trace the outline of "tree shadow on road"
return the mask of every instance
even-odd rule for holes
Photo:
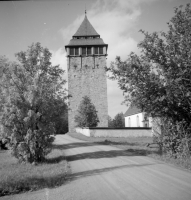
[[[101,151],[91,152],[79,154],[68,156],[67,155],[67,160],[69,161],[73,161],[87,159],[94,159],[109,158],[113,158],[121,156],[145,156],[147,155],[147,151],[145,150],[131,149],[127,149],[129,150],[117,150],[105,151]]]
[[[85,142],[79,142],[75,143],[66,144],[62,145],[64,144],[60,145],[55,144],[57,145],[53,145],[53,148],[56,149],[64,150],[69,149],[82,147],[97,146],[102,144],[99,143]],[[103,143],[102,145],[104,145]]]
[[[159,164],[161,163],[148,163],[144,164],[131,164],[118,166],[110,167],[99,169],[90,170],[76,173],[74,173],[70,175],[69,175],[67,179],[70,181],[71,181],[81,178],[88,177],[86,176],[100,175],[104,173],[105,173],[116,170],[121,169],[131,168],[142,167],[153,165]]]

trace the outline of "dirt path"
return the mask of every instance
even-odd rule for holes
[[[12,200],[119,200],[163,200],[161,199],[170,200],[191,200],[191,173],[179,169],[155,160],[145,156],[141,156],[137,155],[133,152],[124,151],[114,147],[102,145],[98,145],[88,142],[81,141],[70,137],[66,135],[59,135],[56,140],[57,144],[66,149],[65,151],[70,163],[72,173],[71,176],[66,184],[60,187],[52,189],[45,189],[35,192],[30,192],[18,195],[3,197],[0,199],[5,200],[11,199]]]

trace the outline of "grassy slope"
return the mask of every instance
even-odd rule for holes
[[[24,191],[34,190],[43,188],[48,187],[53,187],[58,186],[64,183],[66,178],[67,170],[67,163],[64,156],[64,150],[57,148],[55,144],[53,151],[47,156],[47,163],[43,163],[36,166],[29,164],[19,164],[16,159],[11,156],[9,151],[4,151],[0,150],[0,197],[8,194],[18,193]]]
[[[147,147],[148,142],[149,143],[152,143],[153,140],[152,137],[148,137],[128,138],[101,138],[87,137],[81,134],[73,133],[68,133],[68,135],[78,139],[91,142],[95,142],[102,143],[106,145],[110,145],[115,146],[121,149],[123,149],[129,151],[135,151],[136,153],[149,156],[155,159],[157,159],[173,165],[175,165],[183,169],[185,169],[191,171],[191,158],[189,159],[175,159],[164,154],[165,155],[160,155],[160,153],[158,151],[158,147],[155,145],[151,145],[151,147]]]

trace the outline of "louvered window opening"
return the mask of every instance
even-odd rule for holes
[[[99,47],[99,54],[103,54],[103,47]]]
[[[91,47],[88,47],[87,50],[87,55],[91,55]]]
[[[99,54],[98,49],[98,47],[94,47],[94,52],[95,54]]]
[[[74,55],[74,48],[70,48],[70,55]]]
[[[77,48],[75,48],[75,55],[79,55],[79,49]]]
[[[82,55],[92,55],[92,47],[82,47]],[[79,56],[80,55],[79,50],[80,49],[76,47],[74,48],[70,48],[70,55],[77,56]],[[97,55],[103,55],[103,47],[94,47],[94,54]]]
[[[82,48],[82,55],[86,55],[86,48]]]

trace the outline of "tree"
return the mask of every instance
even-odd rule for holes
[[[114,118],[113,120],[109,115],[108,120],[108,127],[113,128],[121,128],[125,127],[125,119],[123,113],[121,112],[122,113],[118,113]]]
[[[21,161],[28,162],[39,162],[44,160],[46,155],[50,152],[53,139],[52,135],[56,133],[55,121],[52,120],[55,115],[55,111],[63,107],[66,97],[65,91],[63,87],[66,81],[62,77],[64,71],[57,66],[52,66],[50,61],[51,57],[51,54],[47,48],[41,47],[40,42],[29,46],[28,50],[24,52],[22,51],[16,54],[18,62],[10,62],[2,57],[0,64],[1,70],[1,99],[0,97],[1,105],[1,122],[6,133],[6,134],[11,136],[11,146],[13,155]]]
[[[123,113],[121,113],[123,112],[119,113],[114,117],[113,122],[113,127],[116,128],[121,128],[125,127],[125,119]]]
[[[64,102],[62,98],[61,98],[54,99],[55,103],[54,101],[55,108],[54,106],[54,111],[52,115],[51,120],[55,125],[55,128],[56,134],[64,134],[68,132],[68,107],[65,101]]]
[[[111,128],[113,127],[113,120],[108,114],[108,127]]]
[[[168,120],[169,128],[167,132],[167,137],[170,138],[168,145],[176,143],[181,143],[182,138],[187,138],[189,142],[191,135],[191,55],[191,10],[189,3],[183,11],[182,6],[175,8],[175,14],[167,25],[169,29],[167,33],[163,32],[158,33],[156,32],[150,34],[147,32],[141,30],[145,37],[143,41],[139,44],[142,54],[139,56],[132,52],[126,61],[121,61],[120,57],[117,57],[115,64],[114,61],[108,70],[113,73],[113,78],[118,80],[119,87],[124,91],[125,97],[125,101],[128,105],[130,103],[135,105],[143,111],[149,114],[153,117],[160,117],[166,120]],[[191,151],[191,145],[187,144],[188,147]],[[177,151],[177,147],[174,151],[175,154]]]
[[[75,117],[75,121],[79,127],[96,127],[98,125],[99,121],[96,109],[94,105],[92,103],[89,97],[88,96],[84,96],[81,102],[77,111],[78,112],[76,116]]]

